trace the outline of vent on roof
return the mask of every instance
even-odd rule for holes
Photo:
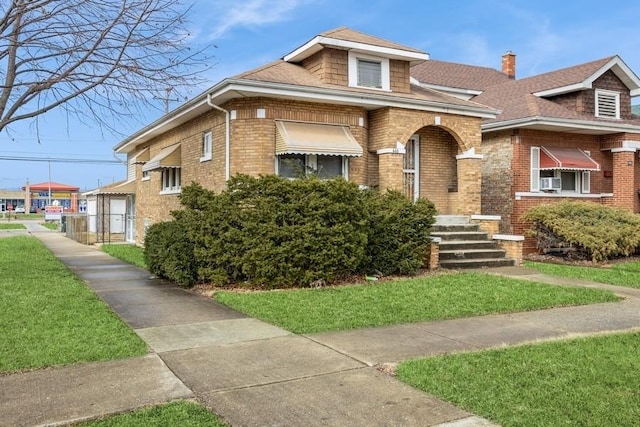
[[[595,94],[596,100],[596,117],[618,119],[620,118],[619,107],[619,100],[620,98],[619,93],[610,91],[596,90]]]

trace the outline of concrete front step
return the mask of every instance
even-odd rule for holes
[[[436,215],[435,220],[435,226],[442,225],[469,224],[469,217],[462,215]]]
[[[468,223],[466,224],[442,225],[437,225],[433,226],[432,233],[453,232],[480,232],[479,224],[472,224]]]
[[[469,241],[488,240],[488,233],[484,232],[476,231],[464,231],[442,232],[436,232],[431,233],[432,236],[439,237],[444,241],[448,241],[459,240]]]
[[[482,259],[490,259],[505,258],[506,252],[501,249],[463,249],[459,250],[440,250],[439,254],[441,263],[446,260]]]
[[[467,259],[445,260],[440,260],[440,267],[444,269],[466,269],[481,268],[500,267],[515,266],[515,260],[506,258],[493,258],[487,259],[481,258],[483,259]]]
[[[479,250],[484,249],[486,250],[497,249],[498,247],[497,243],[493,241],[487,240],[478,240],[474,241],[442,241],[439,246],[440,252],[447,251],[454,251]]]

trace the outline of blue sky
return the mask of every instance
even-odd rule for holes
[[[213,51],[215,65],[206,75],[210,86],[228,77],[280,58],[321,32],[344,26],[422,50],[430,54],[432,59],[500,68],[501,55],[511,49],[517,56],[517,77],[520,78],[617,54],[636,72],[640,75],[640,3],[626,0],[592,1],[554,1],[462,0],[454,2],[447,0],[410,1],[354,0],[196,0],[190,15],[190,27],[195,43],[208,42],[218,46]],[[125,137],[160,116],[161,111],[150,111],[136,123],[122,123],[122,135],[113,135],[102,131],[90,122],[79,123],[54,110],[39,119],[39,143],[33,123],[21,123],[0,134],[0,156],[32,156],[92,159],[113,159],[112,147]],[[125,165],[74,164],[51,162],[51,180],[88,189],[126,178]],[[49,175],[49,163],[0,160],[0,188],[11,189],[23,186],[27,178],[33,183],[46,182]],[[179,104],[171,103],[173,109]]]

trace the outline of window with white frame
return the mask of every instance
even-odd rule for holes
[[[541,169],[540,160],[540,147],[531,147],[530,178],[530,192],[544,192],[549,191],[553,192],[586,194],[590,193],[590,184],[591,172],[586,170]],[[591,154],[585,150],[586,155]]]
[[[142,180],[145,181],[150,180],[151,176],[150,175],[150,171],[146,170],[143,170],[142,173]]]
[[[202,145],[200,161],[202,162],[204,161],[211,160],[212,156],[212,133],[209,131],[202,134]]]
[[[161,193],[167,194],[180,192],[181,188],[181,168],[163,168],[161,176]]]
[[[389,59],[360,54],[350,51],[348,59],[349,86],[379,89],[386,90],[390,90],[390,76]]]
[[[338,177],[343,177],[348,180],[348,158],[343,156],[318,155],[312,154],[287,154],[277,156],[277,174],[282,177],[289,178],[299,178],[308,175],[316,174],[321,179],[330,179]]]
[[[618,92],[596,89],[595,94],[595,117],[615,119],[620,119],[620,95]]]

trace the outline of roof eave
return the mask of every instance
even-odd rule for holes
[[[296,63],[301,61],[320,51],[324,46],[328,46],[368,53],[372,53],[392,59],[409,61],[413,65],[425,61],[429,59],[429,54],[422,52],[417,52],[368,44],[322,36],[317,36],[308,42],[292,52],[284,56],[284,61]]]
[[[229,85],[216,92],[210,93],[213,99],[220,97],[225,93],[233,91],[242,92],[252,92],[269,95],[300,97],[310,101],[323,102],[332,101],[342,104],[355,105],[378,108],[388,106],[438,112],[458,114],[483,118],[496,118],[500,111],[478,104],[478,106],[466,106],[433,101],[393,97],[384,94],[344,91],[339,89],[323,88],[268,82],[262,82],[247,80],[235,80],[228,80]]]
[[[565,119],[550,117],[536,116],[534,117],[529,117],[497,122],[487,123],[482,124],[482,131],[495,131],[526,127],[536,125],[542,125],[554,127],[572,128],[578,130],[612,132],[627,132],[640,133],[640,126],[636,126],[628,124],[603,123],[585,120]]]
[[[123,154],[130,152],[138,145],[188,120],[192,115],[201,114],[200,110],[210,109],[207,103],[207,95],[211,95],[211,99],[220,104],[230,99],[241,96],[240,92],[294,97],[319,102],[333,101],[344,104],[373,107],[392,106],[444,113],[450,113],[489,119],[495,118],[500,112],[491,108],[480,106],[463,106],[432,101],[394,98],[388,96],[358,92],[343,91],[336,89],[327,89],[308,86],[302,86],[242,79],[226,79],[169,113],[163,116],[122,141],[114,147],[114,152]]]
[[[560,87],[545,90],[533,93],[534,96],[544,97],[560,95],[571,92],[581,90],[593,88],[593,82],[607,71],[612,70],[616,75],[629,89],[632,96],[640,95],[640,80],[635,74],[618,55],[614,57],[583,81]]]

